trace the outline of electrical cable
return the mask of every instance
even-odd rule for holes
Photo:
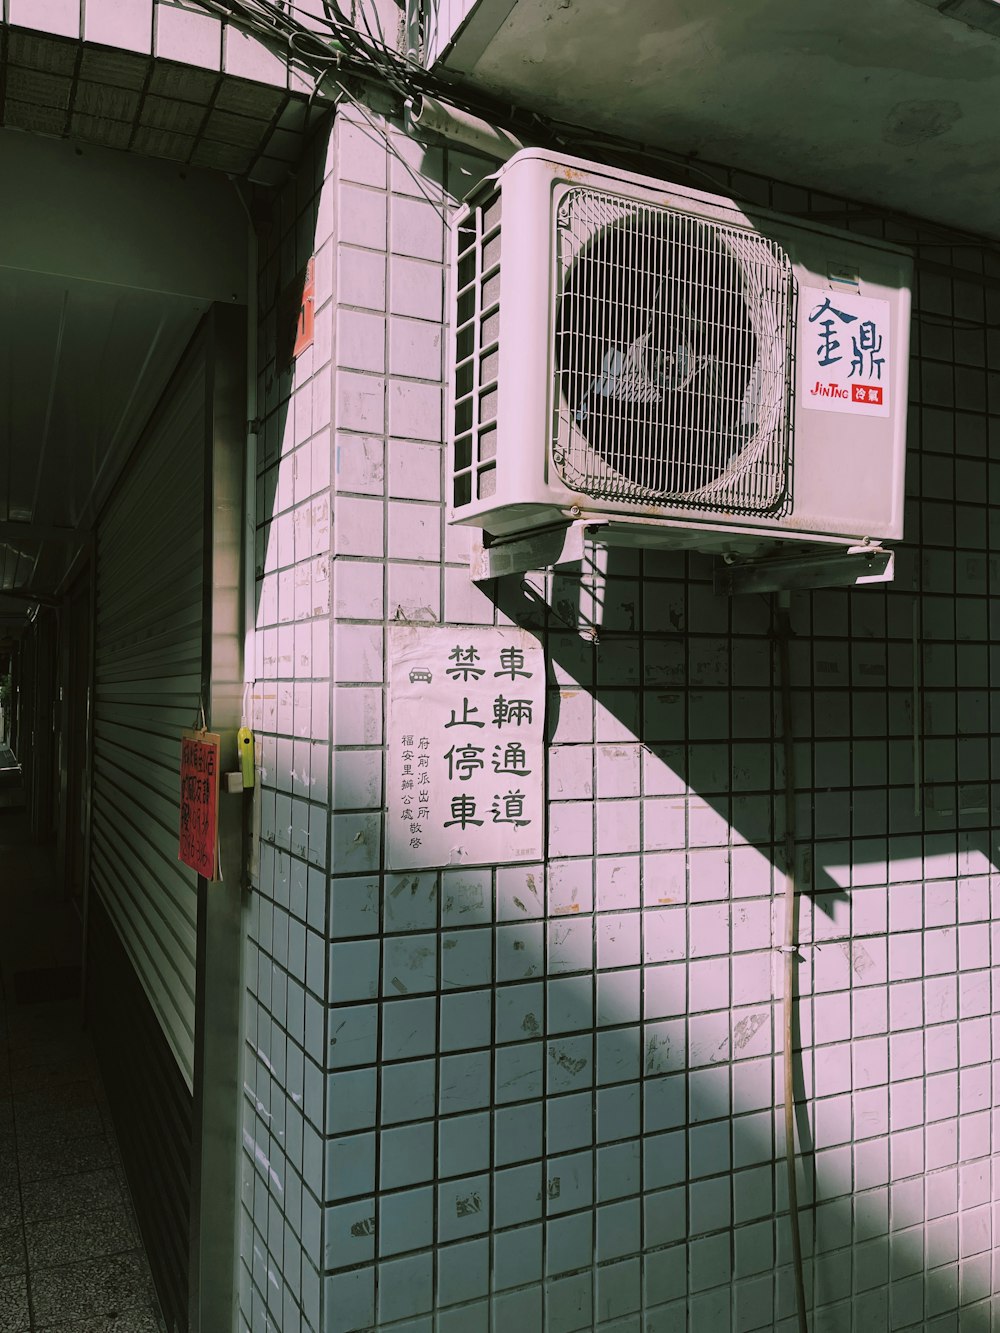
[[[363,3],[356,8],[371,46],[379,46],[384,49],[388,49],[388,45],[385,39],[385,35],[378,12],[377,2],[371,5],[371,12],[374,18],[378,36],[373,32],[368,18],[369,6]]]
[[[348,16],[344,14],[338,0],[322,0],[324,10],[328,17],[331,10],[335,13],[339,22],[349,24],[350,20]]]
[[[794,1071],[795,1003],[795,969],[798,947],[798,906],[796,892],[796,825],[794,745],[789,643],[791,636],[790,618],[786,608],[776,603],[774,610],[774,639],[777,651],[777,669],[781,706],[781,725],[784,767],[784,843],[785,877],[784,902],[785,909],[784,940],[781,949],[783,960],[783,1086],[785,1151],[788,1205],[792,1250],[793,1270],[799,1333],[808,1333],[799,1208],[795,1135]]]
[[[404,156],[393,146],[391,138],[387,136],[371,115],[369,111],[360,100],[338,81],[336,85],[345,100],[349,101],[359,112],[369,128],[358,127],[362,134],[380,147],[384,147],[387,142],[390,150],[410,176],[422,195],[435,209],[446,224],[450,221],[450,214],[447,206],[442,203],[441,199],[435,199],[427,189],[425,183]]]
[[[340,36],[345,35],[359,37],[357,26],[345,16],[337,5],[338,18],[331,20],[302,9],[290,3],[287,11],[276,7],[272,0],[254,0],[277,20],[288,26],[314,37],[318,36],[312,28],[291,17],[290,10],[296,10],[307,15],[312,23],[319,22],[329,27]],[[367,45],[398,61],[398,53],[387,45],[379,23],[381,41],[372,34],[363,9],[362,18],[370,39],[369,45],[359,41],[355,43],[360,51]]]
[[[253,28],[257,14],[261,17],[272,40],[281,40],[291,54],[308,63],[312,62],[324,66],[342,60],[342,52],[329,49],[328,40],[321,33],[294,18],[290,10],[307,13],[293,4],[286,9],[279,8],[270,0],[207,0],[215,6],[235,6],[238,20]],[[364,64],[372,66],[381,76],[382,80],[404,98],[407,94],[405,86],[400,82],[396,67],[402,63],[397,53],[375,37],[367,23],[369,41],[365,41],[337,4],[332,19],[327,6],[325,17],[308,12],[311,24],[320,23],[334,34],[334,40]]]
[[[366,34],[347,16],[339,0],[322,0],[323,15],[289,0],[281,7],[272,0],[195,0],[205,10],[240,25],[267,41],[277,41],[300,62],[315,66],[314,73],[322,76],[332,63],[337,65],[342,75],[375,78],[405,100],[426,93],[538,143],[570,150],[589,145],[605,158],[624,157],[645,162],[652,158],[674,169],[704,179],[738,199],[744,196],[692,161],[692,156],[637,144],[625,138],[541,116],[421,66],[387,44],[380,20],[375,15],[379,36],[374,33],[363,9],[361,15]],[[936,232],[941,241],[914,241],[915,250],[971,245],[1000,255],[1000,246],[940,224],[921,220],[921,225]],[[899,217],[871,205],[866,215]],[[334,35],[330,40],[315,28],[319,23]],[[343,51],[330,50],[330,41],[342,44]],[[310,27],[293,16],[297,13],[307,16]]]
[[[364,16],[367,38],[347,18],[337,0],[324,0],[325,17],[309,14],[313,24],[320,22],[346,50],[331,51],[328,40],[313,27],[307,27],[269,0],[198,0],[208,11],[240,24],[266,40],[279,41],[286,50],[321,73],[336,62],[343,73],[376,78],[404,100],[424,94],[440,98],[453,105],[539,141],[562,146],[586,141],[588,134],[583,128],[548,120],[534,112],[507,105],[417,65],[388,46],[376,36]],[[607,149],[635,153],[635,146],[627,140],[604,135],[599,141]],[[660,157],[696,174],[705,174],[678,156],[674,161],[664,152]]]

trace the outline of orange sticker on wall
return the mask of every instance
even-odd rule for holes
[[[179,842],[178,858],[207,880],[218,879],[218,805],[220,738],[218,734],[197,731],[184,733],[182,739],[180,780],[181,790]]]
[[[300,311],[297,325],[293,356],[297,357],[314,343],[314,314],[315,300],[314,259],[310,258],[307,264]]]

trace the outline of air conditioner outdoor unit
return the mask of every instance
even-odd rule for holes
[[[733,201],[531,148],[517,154],[473,194],[456,221],[451,518],[503,539],[580,519],[602,524],[627,543],[672,545],[746,556],[764,554],[792,540],[830,548],[902,536],[911,257],[899,247],[736,205]]]

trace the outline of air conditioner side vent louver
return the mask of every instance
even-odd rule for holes
[[[498,191],[472,211],[459,228],[456,264],[456,314],[455,335],[453,504],[458,506],[490,497],[495,492],[496,438],[498,403],[500,314],[501,201]]]

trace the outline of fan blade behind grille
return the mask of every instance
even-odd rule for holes
[[[561,406],[553,455],[568,485],[596,497],[733,507],[759,512],[773,507],[783,494],[787,455],[786,383],[789,353],[790,266],[778,247],[758,236],[682,214],[583,190],[568,191],[559,214],[562,285],[556,323],[556,374]]]

